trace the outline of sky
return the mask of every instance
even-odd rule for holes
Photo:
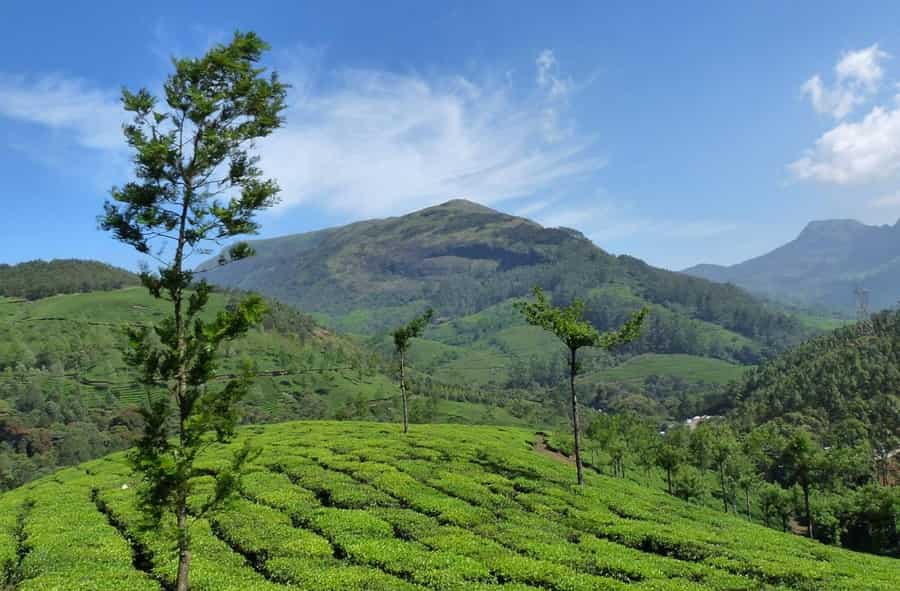
[[[303,232],[369,218],[396,215],[462,197],[551,226],[575,227],[608,252],[637,256],[654,265],[677,270],[699,263],[732,264],[764,253],[794,238],[811,219],[854,218],[870,224],[895,224],[900,209],[900,2],[672,2],[392,1],[218,2],[88,3],[0,0],[5,25],[0,51],[0,264],[43,258],[92,258],[135,269],[139,256],[97,229],[96,218],[112,187],[130,180],[130,157],[121,134],[120,88],[158,90],[171,70],[171,56],[195,56],[239,30],[254,30],[273,47],[264,62],[291,84],[285,126],[258,144],[262,169],[282,186],[280,205],[262,215],[262,238]]]

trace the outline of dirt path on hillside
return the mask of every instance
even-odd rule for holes
[[[533,450],[538,453],[560,462],[570,465],[574,465],[576,460],[559,452],[549,449],[546,444],[545,433],[541,432],[536,433],[536,434],[533,446]]]

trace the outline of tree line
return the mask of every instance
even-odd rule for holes
[[[0,296],[35,300],[59,294],[80,293],[117,289],[138,284],[138,278],[132,273],[101,262],[70,259],[56,259],[51,261],[35,260],[14,265],[0,264]]]

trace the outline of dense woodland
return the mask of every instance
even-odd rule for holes
[[[0,264],[0,296],[33,300],[59,294],[78,293],[109,290],[138,284],[138,278],[132,273],[101,262],[72,259],[55,259],[51,261],[37,260],[14,265]]]
[[[710,418],[692,430],[683,426],[661,425],[630,411],[598,417],[587,432],[601,454],[601,463],[618,473],[628,464],[646,469],[655,467],[666,471],[668,491],[689,500],[717,499],[726,511],[754,515],[775,527],[802,529],[823,542],[839,544],[858,550],[897,555],[900,551],[900,494],[896,454],[900,446],[900,312],[884,311],[865,321],[812,340],[750,371],[745,378],[712,394],[724,416]]]

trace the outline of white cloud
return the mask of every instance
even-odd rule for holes
[[[77,144],[81,147],[104,150],[117,149],[123,146],[121,125],[125,117],[115,94],[92,87],[83,81],[55,75],[42,77],[34,80],[0,75],[0,117],[36,124],[55,130],[70,133]]]
[[[855,51],[846,52],[835,66],[835,82],[829,89],[823,82],[821,76],[817,74],[805,82],[802,88],[803,94],[809,96],[813,107],[817,112],[830,114],[836,119],[843,119],[876,92],[883,78],[882,61],[890,56],[875,44],[870,47]]]
[[[871,183],[895,177],[900,171],[900,93],[891,106],[874,105],[861,119],[854,121],[844,120],[821,135],[810,149],[806,150],[800,158],[788,165],[789,170],[799,179],[842,185]],[[881,63],[890,56],[876,44],[864,49],[845,53],[835,67],[835,85],[831,88],[825,88],[820,77],[816,75],[804,84],[804,92],[809,95],[816,111],[830,113],[837,119],[843,119],[859,105],[865,102],[879,90],[886,76]]]
[[[842,123],[822,135],[805,155],[788,166],[799,179],[808,179],[826,183],[845,184],[867,183],[894,177],[900,170],[900,106],[889,110],[876,105],[861,121]]]
[[[876,43],[869,47],[861,50],[846,52],[835,67],[838,82],[845,82],[858,83],[871,90],[876,90],[883,77],[883,72],[880,62],[890,56],[880,49]]]
[[[302,89],[286,112],[287,125],[260,144],[263,168],[281,183],[283,207],[310,202],[340,212],[364,216],[404,211],[463,195],[487,204],[529,195],[603,167],[604,161],[590,153],[592,139],[560,128],[558,110],[562,108],[560,90],[554,91],[551,76],[557,77],[555,57],[545,52],[537,63],[538,87],[521,99],[506,83],[472,80],[458,76],[432,77],[372,70],[339,70],[316,75],[316,67],[301,60],[294,60],[294,68],[281,72],[287,81]]]

